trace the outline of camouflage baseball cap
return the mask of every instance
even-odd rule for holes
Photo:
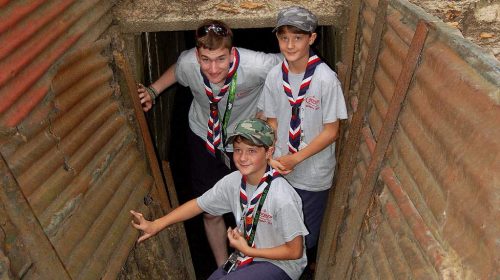
[[[227,139],[226,144],[231,144],[236,136],[241,136],[249,140],[256,145],[263,145],[269,147],[273,145],[274,139],[274,134],[273,130],[265,121],[258,119],[248,119],[240,121],[237,125],[232,135]]]
[[[290,6],[292,7],[285,8],[279,11],[277,19],[277,23],[275,29],[274,27],[273,32],[276,32],[279,27],[286,25],[294,26],[298,28],[307,32],[314,32],[317,26],[317,17],[310,11],[302,7],[298,6]]]

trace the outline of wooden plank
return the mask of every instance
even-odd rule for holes
[[[335,278],[341,279],[345,279],[349,278],[348,271],[352,260],[351,256],[360,234],[362,223],[372,197],[375,186],[389,145],[404,101],[407,95],[409,87],[411,83],[427,36],[428,30],[427,24],[423,21],[419,21],[395,88],[393,96],[389,105],[373,155],[365,176],[362,183],[361,190],[356,202],[355,206],[346,218],[346,231],[338,237],[339,245],[335,253],[336,259],[333,269],[335,273]]]
[[[179,240],[181,244],[182,252],[179,253],[183,256],[184,264],[190,277],[190,279],[195,279],[195,273],[194,268],[192,264],[192,258],[190,253],[188,241],[185,232],[185,228],[183,223],[178,223],[172,226],[177,227],[177,232],[179,232]],[[162,161],[163,172],[166,180],[167,188],[169,197],[171,200],[171,204],[173,208],[179,207],[179,203],[172,174],[170,167],[169,162],[165,161]]]
[[[148,127],[137,92],[137,87],[129,65],[123,54],[115,51],[113,54],[116,64],[121,71],[125,80],[127,88],[122,91],[128,94],[132,102],[135,116],[137,120],[144,143],[145,150],[155,183],[155,193],[157,194],[161,207],[165,214],[171,211],[171,207],[165,188],[160,168],[154,149],[150,133],[149,132]]]
[[[343,89],[344,95],[347,100],[348,94],[349,96],[350,85],[352,74],[352,69],[354,57],[355,50],[356,44],[355,46],[357,35],[357,30],[360,14],[361,0],[355,0],[351,2],[350,18],[346,32],[347,34],[343,48],[345,51],[342,57],[342,62],[345,67],[345,74],[342,79]]]
[[[358,107],[353,116],[349,131],[349,136],[343,149],[340,157],[339,166],[339,171],[335,186],[330,192],[329,202],[323,220],[319,248],[316,277],[315,279],[330,279],[329,273],[335,260],[334,255],[337,245],[337,241],[342,221],[347,204],[349,189],[352,179],[353,171],[356,165],[356,156],[359,148],[361,137],[361,132],[368,107],[369,98],[373,89],[373,80],[375,71],[377,64],[377,59],[380,47],[383,30],[386,22],[385,17],[388,4],[388,0],[380,0],[372,33],[369,51],[359,95]]]
[[[163,173],[165,177],[166,184],[167,186],[168,196],[170,199],[170,203],[173,209],[179,206],[179,203],[175,187],[175,185],[172,173],[170,166],[170,163],[166,161],[162,161],[162,165]]]
[[[39,276],[44,279],[71,279],[67,271],[54,248],[45,234],[40,224],[32,211],[26,198],[21,191],[12,173],[8,167],[3,155],[0,155],[0,174],[1,178],[0,185],[0,201],[4,206],[5,210],[13,224],[19,232],[19,237],[22,241],[34,264],[34,268]]]

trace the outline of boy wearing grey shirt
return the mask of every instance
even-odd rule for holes
[[[288,182],[267,164],[273,153],[274,134],[272,128],[262,120],[256,119],[242,120],[227,141],[234,144],[233,158],[238,170],[222,178],[216,185],[201,196],[182,205],[163,217],[151,222],[145,220],[141,213],[130,211],[135,219],[132,226],[144,232],[138,241],[140,242],[154,235],[159,231],[174,223],[186,220],[204,211],[216,215],[232,212],[238,220],[237,228],[226,230],[230,245],[236,249],[228,261],[228,266],[224,265],[215,271],[208,279],[298,279],[307,263],[303,238],[308,232],[303,222],[300,198]]]

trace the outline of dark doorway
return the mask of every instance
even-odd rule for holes
[[[188,113],[192,98],[189,89],[176,84],[165,91],[161,96],[152,110],[146,114],[155,146],[160,160],[166,160],[170,162],[179,199],[181,204],[193,198],[191,194],[191,189],[189,177],[188,147],[186,147],[188,127]],[[149,84],[156,79],[172,64],[176,62],[178,56],[182,51],[194,47],[194,31],[179,31],[142,34],[143,41],[144,69],[145,84]],[[217,267],[205,236],[202,217],[200,216],[185,222],[185,226],[195,271],[198,279],[206,279]],[[276,38],[271,28],[261,28],[257,29],[234,29],[234,46],[270,53],[277,53],[279,50]],[[334,47],[333,34],[333,27],[319,27],[318,32],[320,42],[327,37],[328,41],[315,44],[319,54],[331,62],[335,61],[332,55]],[[226,221],[231,223],[231,217],[225,217]],[[322,52],[326,44],[326,51]]]

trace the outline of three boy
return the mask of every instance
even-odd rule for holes
[[[224,176],[235,170],[231,160],[232,147],[224,145],[224,139],[226,135],[231,133],[237,122],[256,116],[257,110],[257,104],[268,71],[283,58],[278,54],[269,54],[233,47],[233,34],[231,30],[225,23],[215,20],[210,20],[203,23],[195,32],[196,47],[192,49],[182,52],[175,64],[168,68],[162,76],[148,87],[140,86],[138,92],[144,111],[150,110],[155,99],[165,89],[177,82],[184,86],[189,87],[194,97],[189,112],[189,125],[190,129],[188,139],[191,184],[194,197],[199,196],[209,189]],[[206,234],[218,267],[227,259],[226,227],[223,218],[205,213],[203,217]]]
[[[172,223],[187,219],[203,211],[216,215],[231,211],[238,218],[244,216],[244,206],[237,207],[236,200],[244,195],[247,184],[258,193],[260,183],[252,175],[268,174],[266,159],[274,169],[285,176],[296,192],[289,191],[289,184],[282,178],[273,179],[273,185],[287,185],[279,194],[280,198],[273,196],[272,204],[277,204],[279,209],[269,216],[275,219],[279,226],[267,232],[260,229],[265,228],[267,214],[257,217],[257,227],[255,243],[247,244],[244,240],[252,234],[242,229],[251,223],[240,222],[244,227],[239,231],[232,229],[226,233],[232,247],[245,254],[256,258],[263,257],[264,263],[275,265],[293,279],[297,279],[305,265],[305,255],[301,253],[300,264],[290,260],[298,256],[296,247],[299,242],[295,234],[293,240],[283,232],[302,218],[302,209],[307,230],[299,225],[292,226],[300,231],[299,236],[306,236],[305,242],[308,249],[316,246],[322,219],[327,200],[327,193],[332,184],[335,161],[335,141],[338,136],[339,120],[348,118],[340,84],[335,74],[310,48],[316,39],[317,18],[309,11],[301,7],[290,7],[280,11],[275,30],[280,49],[285,58],[282,62],[272,68],[267,76],[259,105],[263,110],[269,124],[276,132],[276,142],[274,147],[264,145],[265,155],[259,149],[251,148],[258,143],[250,133],[241,133],[242,125],[251,127],[245,122],[239,124],[235,132],[236,138],[231,137],[228,142],[234,141],[234,160],[239,172],[234,172],[220,180],[215,186],[195,201],[189,202],[179,208],[192,209],[181,215],[174,211],[152,226],[143,221],[133,226],[145,232],[140,241],[157,232],[157,227],[162,228]],[[293,209],[299,208],[299,214],[292,210],[293,218],[279,220],[285,213],[280,212],[279,207],[287,203]],[[253,274],[268,270],[262,266],[253,266],[256,272],[249,273],[254,276],[263,275],[269,280],[268,274]],[[216,280],[225,275],[220,269],[213,274]],[[254,178],[248,181],[237,183],[241,178]],[[248,156],[255,153],[261,155],[253,158]],[[273,248],[268,256],[266,248]],[[296,200],[296,193],[300,196],[301,201]],[[276,234],[279,238],[275,242],[273,238]],[[234,186],[239,186],[240,190],[236,191]],[[235,279],[243,279],[243,274]],[[140,218],[137,213],[133,213],[136,217]],[[265,243],[272,239],[272,243]]]

